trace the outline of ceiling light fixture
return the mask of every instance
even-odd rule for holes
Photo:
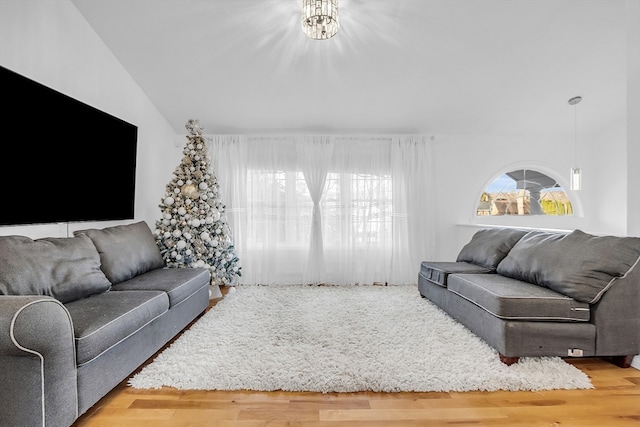
[[[312,39],[321,40],[328,39],[334,36],[337,32],[339,28],[337,0],[303,0],[302,5],[302,29],[305,34]]]
[[[575,166],[571,168],[570,177],[570,190],[581,190],[581,168],[577,166],[577,154],[578,150],[577,145],[577,104],[582,101],[582,97],[577,96],[572,98],[568,102],[569,104],[574,106],[574,156]]]

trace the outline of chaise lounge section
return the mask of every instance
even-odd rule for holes
[[[604,357],[623,367],[629,367],[634,355],[640,354],[640,238],[590,235],[579,230],[568,232],[529,231],[505,228],[479,230],[461,250],[455,262],[421,262],[418,280],[420,294],[434,303],[497,350],[502,361],[507,364],[515,363],[523,356]]]

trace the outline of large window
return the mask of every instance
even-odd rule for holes
[[[416,282],[415,265],[430,256],[431,241],[429,190],[428,139],[420,136],[341,137],[312,136],[255,137],[214,137],[212,143],[212,166],[218,175],[228,208],[229,221],[243,267],[242,284],[322,283],[335,284],[378,283],[405,284]]]
[[[323,232],[326,242],[325,247],[330,248],[339,246],[345,234],[351,237],[350,242],[356,247],[362,247],[376,245],[382,248],[391,249],[392,225],[391,221],[393,194],[390,175],[355,174],[347,173],[328,173],[325,194],[321,203],[322,215],[326,219],[323,223]]]
[[[283,248],[292,248],[308,246],[313,203],[302,173],[294,171],[281,171],[247,170],[247,201],[248,211],[247,244],[249,248],[261,247],[269,241]]]
[[[392,226],[391,221],[393,195],[390,175],[355,174],[345,173],[328,173],[326,180],[324,194],[320,204],[324,244],[326,248],[339,247],[345,236],[349,236],[350,244],[359,247],[377,245],[381,248],[391,249]],[[248,247],[257,247],[273,237],[282,247],[305,247],[309,245],[313,205],[312,200],[302,172],[249,170],[247,174],[249,191],[248,206]],[[271,235],[275,229],[275,235]]]
[[[484,190],[480,198],[477,209],[476,216],[523,215],[574,215],[572,203],[563,188],[552,178],[538,171],[526,169],[520,169],[508,172],[500,176]]]

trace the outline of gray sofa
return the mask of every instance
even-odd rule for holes
[[[166,268],[155,240],[146,222],[75,232],[73,237],[33,239],[22,236],[0,236],[0,414],[0,426],[69,426],[106,394],[127,377],[205,310],[209,302],[209,270],[204,268]]]
[[[640,352],[640,238],[590,235],[579,230],[568,232],[527,231],[507,228],[491,228],[478,231],[462,249],[455,262],[421,262],[418,280],[420,294],[434,303],[497,350],[502,361],[507,364],[516,363],[522,356],[602,357],[622,367],[630,367],[631,359]]]

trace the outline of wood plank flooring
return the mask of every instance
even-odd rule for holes
[[[125,380],[79,419],[72,427],[125,427],[129,426],[170,427],[387,427],[443,426],[550,427],[640,427],[640,370],[632,368],[623,369],[598,358],[566,359],[591,377],[595,388],[590,390],[560,390],[529,392],[479,392],[377,393],[370,392],[346,393],[223,391],[183,391],[167,388],[156,390],[135,390],[128,387]]]

